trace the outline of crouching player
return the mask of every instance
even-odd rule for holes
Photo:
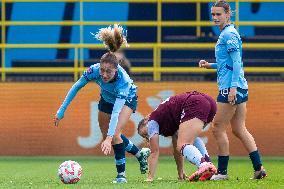
[[[176,162],[179,179],[186,179],[190,181],[202,181],[209,180],[217,171],[214,165],[210,161],[207,151],[203,142],[198,142],[200,139],[198,137],[205,125],[212,121],[216,112],[216,103],[213,98],[205,94],[195,91],[180,94],[169,98],[164,101],[148,116],[141,120],[138,126],[138,133],[144,138],[148,139],[150,144],[151,154],[148,160],[149,164],[149,171],[147,181],[153,181],[157,165],[159,154],[159,135],[168,136],[172,136],[172,140],[175,160]],[[198,167],[198,170],[189,177],[186,176],[183,167],[183,157]]]

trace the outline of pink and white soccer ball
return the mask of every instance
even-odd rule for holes
[[[82,170],[81,166],[75,161],[69,160],[64,162],[59,166],[58,171],[58,175],[61,181],[66,184],[73,184],[77,183],[80,179],[82,174]]]

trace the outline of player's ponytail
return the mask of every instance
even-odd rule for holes
[[[122,45],[128,46],[127,40],[126,37],[126,32],[123,28],[123,27],[118,24],[114,24],[112,28],[111,26],[104,28],[102,28],[96,33],[95,38],[103,42],[108,50],[112,52],[115,52],[119,50]]]
[[[102,28],[94,35],[96,39],[97,39],[103,42],[105,46],[109,51],[102,56],[100,61],[101,63],[108,62],[106,63],[111,63],[117,68],[118,65],[121,60],[117,56],[115,53],[116,52],[120,49],[122,45],[128,46],[127,40],[126,37],[126,32],[123,28],[123,27],[118,24],[114,24],[113,27],[109,26],[105,28]]]

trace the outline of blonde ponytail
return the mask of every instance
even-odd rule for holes
[[[109,51],[114,52],[118,51],[122,45],[126,45],[124,46],[128,47],[128,45],[126,37],[126,30],[122,29],[124,28],[118,24],[114,24],[113,27],[109,26],[108,27],[99,29],[99,31],[95,34],[95,38],[103,42],[105,46]]]

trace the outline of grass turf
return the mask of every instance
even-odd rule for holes
[[[270,188],[268,189],[284,188],[284,178],[281,171],[284,170],[284,157],[267,157],[263,158],[264,165],[268,173],[268,177],[263,180],[250,180],[252,173],[252,166],[248,157],[231,157],[229,164],[229,170],[230,180],[226,181],[212,181],[191,183],[185,182],[181,182],[177,180],[176,166],[172,157],[163,156],[159,160],[158,169],[156,175],[156,180],[152,183],[143,182],[147,175],[140,175],[139,166],[135,158],[127,158],[126,170],[128,183],[121,185],[110,183],[115,178],[116,174],[113,157],[0,157],[0,188],[86,188],[159,188],[192,188],[197,189],[202,188],[207,189],[212,188],[216,189],[227,188],[233,189],[246,188]],[[71,185],[62,184],[57,175],[57,170],[59,165],[64,161],[71,159],[79,162],[83,169],[83,175],[79,183]],[[195,167],[185,161],[185,168],[188,175],[195,171]],[[212,160],[216,165],[216,158]]]

